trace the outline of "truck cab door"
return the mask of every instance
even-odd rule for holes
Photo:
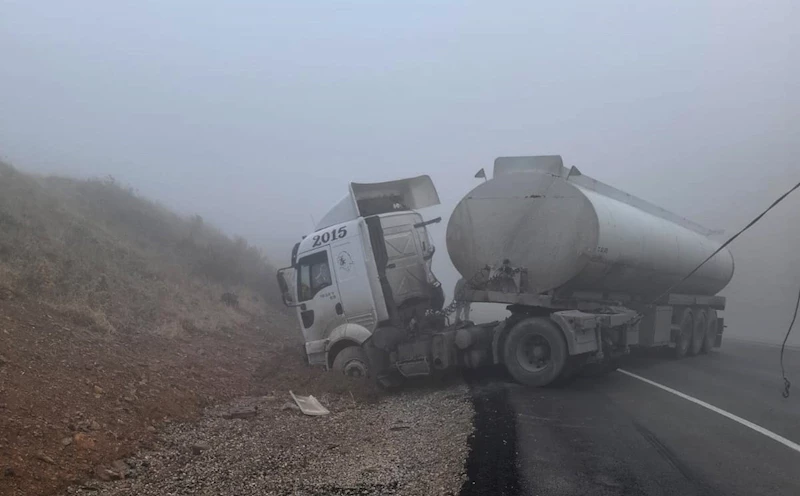
[[[296,267],[297,310],[306,342],[323,340],[329,327],[344,319],[344,310],[340,300],[338,286],[332,270],[330,248],[326,246],[318,251],[299,257]]]
[[[370,282],[366,266],[362,239],[358,230],[352,228],[353,233],[349,233],[346,239],[330,246],[333,257],[334,274],[338,284],[341,301],[344,307],[347,322],[357,324],[372,332],[378,321],[373,286]]]

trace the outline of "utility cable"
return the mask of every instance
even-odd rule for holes
[[[800,187],[800,182],[793,187],[777,199],[765,210],[755,218],[742,229],[730,238],[715,251],[696,267],[678,282],[668,288],[652,301],[650,304],[654,304],[692,276],[706,263],[730,244],[735,239],[759,221],[763,216],[787,197],[787,196]]]
[[[782,394],[783,398],[788,398],[790,394],[790,390],[791,384],[786,375],[784,365],[784,351],[789,336],[795,323],[800,305],[800,291],[799,289],[793,316],[781,346],[780,357],[780,364],[782,377],[784,384],[784,390]]]

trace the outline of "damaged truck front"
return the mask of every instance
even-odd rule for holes
[[[349,194],[333,207],[320,221],[315,232],[307,236],[293,248],[291,267],[278,271],[278,281],[287,305],[295,307],[305,341],[306,354],[310,363],[339,370],[349,375],[366,375],[370,369],[378,373],[378,364],[389,360],[388,353],[376,352],[375,341],[385,347],[384,336],[401,336],[415,320],[424,319],[431,309],[441,309],[444,299],[442,287],[430,268],[435,249],[427,233],[427,226],[442,219],[426,220],[415,210],[439,204],[439,197],[428,175],[414,178],[371,184],[350,183]]]
[[[587,366],[599,371],[611,370],[618,359],[633,347],[673,346],[677,357],[703,353],[720,344],[725,299],[716,295],[732,277],[733,259],[725,249],[684,282],[680,280],[719,246],[702,227],[584,175],[575,168],[566,169],[558,156],[497,158],[494,177],[476,187],[457,204],[447,226],[447,247],[452,263],[466,281],[467,301],[506,304],[510,314],[505,320],[476,325],[470,322],[448,323],[455,305],[443,308],[443,291],[430,266],[435,251],[427,231],[428,224],[416,210],[440,203],[435,188],[427,176],[375,184],[350,184],[350,193],[323,218],[316,231],[295,246],[291,267],[278,272],[286,304],[296,307],[310,362],[355,375],[374,375],[383,385],[452,368],[504,364],[515,380],[538,387],[569,377]]]

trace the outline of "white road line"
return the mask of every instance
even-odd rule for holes
[[[676,390],[622,369],[618,369],[619,372],[664,390],[712,411],[730,419],[778,442],[800,453],[800,445],[785,438],[756,424],[703,401]]]

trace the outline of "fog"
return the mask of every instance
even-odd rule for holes
[[[422,213],[429,217],[442,215],[445,221],[431,229],[440,246],[434,266],[449,290],[456,277],[443,245],[446,221],[455,203],[477,183],[472,174],[501,155],[559,154],[585,173],[710,227],[734,233],[800,177],[800,56],[800,10],[795,1],[739,2],[569,2],[387,2],[145,1],[19,2],[0,1],[0,156],[24,170],[82,176],[112,176],[182,213],[197,214],[264,247],[276,265],[287,262],[290,248],[345,192],[349,181],[369,182],[428,173],[436,184],[443,204]],[[733,245],[737,273],[728,289],[727,334],[772,342],[780,340],[789,320],[800,277],[800,194],[795,194]]]

